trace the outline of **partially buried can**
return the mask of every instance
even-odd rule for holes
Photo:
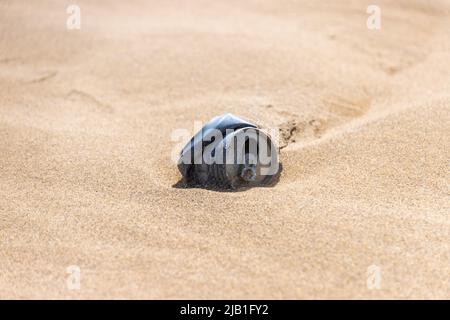
[[[207,187],[230,188],[248,187],[270,184],[279,171],[278,150],[269,135],[256,125],[231,114],[226,114],[212,119],[192,138],[182,150],[178,163],[178,168],[181,173],[186,184]]]

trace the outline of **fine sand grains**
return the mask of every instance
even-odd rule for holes
[[[367,1],[98,1],[79,1],[82,29],[69,31],[66,27],[68,1],[0,2],[0,298],[295,298],[450,298],[450,207],[449,200],[450,130],[450,1],[378,1],[382,15],[381,31],[367,29]],[[268,128],[280,128],[280,157],[284,171],[274,187],[232,192],[179,188],[180,175],[171,158],[186,141],[171,141],[174,130],[187,129],[193,135],[194,121],[206,121],[227,111],[245,117]],[[73,288],[74,270],[80,270],[79,290]]]

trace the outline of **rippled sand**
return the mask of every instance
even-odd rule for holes
[[[0,1],[0,298],[434,298],[450,298],[450,200],[450,1],[377,1],[383,13],[381,31],[367,30],[367,1],[76,1],[81,9],[81,30],[66,30],[68,1]],[[268,128],[279,127],[285,134],[280,142],[283,170],[276,186],[233,192],[175,188],[181,177],[170,157],[177,144],[170,139],[174,129],[193,129],[194,120],[206,121],[226,111],[246,117]],[[80,290],[68,290],[68,266],[79,266],[81,273]],[[373,277],[373,266],[378,268],[379,289],[370,290]]]

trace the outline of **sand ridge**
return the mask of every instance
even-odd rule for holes
[[[450,75],[448,67],[450,47],[449,1],[378,1],[382,11],[382,30],[373,32],[366,28],[367,1],[262,1],[133,1],[123,2],[77,1],[82,13],[81,30],[66,30],[66,8],[71,2],[43,1],[36,3],[0,2],[0,298],[256,298],[443,298],[450,299],[450,222],[449,218],[450,110]],[[206,121],[227,111],[251,119],[266,128],[282,128],[280,157],[284,171],[274,187],[230,192],[175,187],[181,177],[170,157],[174,144],[170,134],[178,128],[192,129],[195,120]],[[372,265],[380,266],[382,282],[379,291],[367,288],[368,267]],[[80,266],[80,290],[67,289],[67,266]]]

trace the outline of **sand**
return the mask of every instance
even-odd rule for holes
[[[450,1],[376,1],[382,10],[381,31],[366,28],[368,1],[75,1],[81,7],[81,30],[66,29],[68,1],[49,1],[0,1],[0,298],[40,298],[225,299],[450,298],[450,195]],[[273,187],[231,192],[177,187],[181,177],[170,155],[178,150],[180,141],[171,141],[174,130],[186,128],[193,134],[194,121],[206,121],[227,111],[250,119],[267,128],[279,127],[288,133],[280,143],[281,177]],[[80,267],[79,290],[66,283],[74,277],[69,266]]]

